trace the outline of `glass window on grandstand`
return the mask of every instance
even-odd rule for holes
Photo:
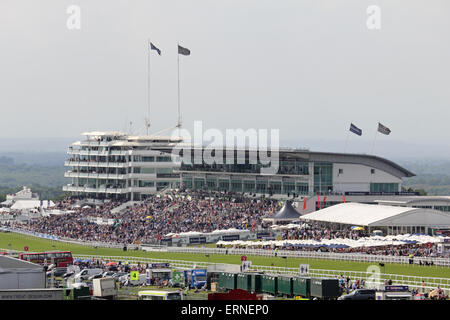
[[[139,180],[139,187],[154,187],[154,181],[146,180]]]
[[[283,184],[283,192],[284,194],[293,193],[295,192],[295,182],[291,182],[285,181]]]
[[[267,189],[267,181],[256,181],[256,192],[259,193],[266,193]]]
[[[171,184],[168,182],[163,181],[161,182],[157,182],[157,191],[159,191],[169,186]]]
[[[208,178],[206,179],[207,189],[210,190],[216,190],[217,188],[217,180],[213,178]]]
[[[303,195],[307,195],[309,190],[308,185],[307,183],[297,183],[297,187],[296,189],[298,194]]]
[[[434,209],[437,210],[446,212],[450,212],[450,206],[434,206]]]
[[[184,187],[184,188],[188,189],[192,189],[192,178],[185,178],[185,176],[182,180]]]
[[[327,193],[332,192],[333,185],[332,180],[332,164],[330,163],[314,163],[314,192],[317,193]]]
[[[229,191],[230,187],[230,183],[229,180],[225,180],[221,179],[219,181],[219,190],[222,191]]]
[[[244,192],[255,192],[255,181],[244,181]]]
[[[205,185],[205,180],[203,179],[199,179],[195,178],[194,181],[194,189],[198,189],[199,190],[204,189]]]
[[[169,156],[159,156],[156,158],[156,162],[171,162],[171,157]]]
[[[242,192],[242,180],[232,180],[231,183],[231,190],[234,192]]]
[[[370,192],[398,192],[399,183],[371,183],[370,186]]]
[[[269,185],[269,191],[275,194],[281,194],[281,182],[275,181],[271,181]]]

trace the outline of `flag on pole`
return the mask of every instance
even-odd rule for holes
[[[307,206],[306,196],[304,199],[303,210],[306,210]]]
[[[153,50],[157,51],[158,55],[161,55],[161,50],[159,49],[150,42],[150,46],[151,50]]]
[[[342,196],[343,200],[343,203],[347,202],[346,201],[344,193]]]
[[[178,54],[186,55],[190,55],[190,50],[186,48],[182,47],[179,44],[178,46]]]
[[[362,135],[362,129],[360,129],[353,124],[351,123],[350,129],[349,130],[354,133],[360,136]]]
[[[326,197],[327,199],[326,195],[323,199],[322,208],[324,208],[325,207]]]
[[[383,133],[381,134],[389,135],[391,132],[391,130],[387,127],[383,125],[380,123],[378,123],[378,132]]]

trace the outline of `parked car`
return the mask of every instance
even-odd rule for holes
[[[103,273],[100,273],[93,275],[89,277],[88,276],[88,281],[91,281],[95,279],[101,278],[103,277]]]
[[[117,272],[112,275],[112,276],[116,281],[120,281],[121,279],[121,277],[125,276],[129,273],[123,272]]]
[[[94,275],[101,274],[103,273],[103,269],[97,268],[93,268],[95,269],[85,269],[81,271],[75,275],[75,281],[77,282],[85,280],[88,280],[88,278]]]
[[[66,272],[63,276],[62,274],[62,278],[66,279],[74,275],[76,273],[72,271],[70,272]]]
[[[66,267],[57,267],[50,271],[47,271],[47,277],[51,277],[52,275],[56,277],[61,277],[68,272]]]
[[[102,276],[103,277],[111,277],[116,273],[112,271],[107,271],[103,273]]]
[[[338,298],[338,300],[375,300],[375,290],[371,289],[358,289],[347,295],[344,295]]]

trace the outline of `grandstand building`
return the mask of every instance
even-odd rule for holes
[[[168,188],[177,188],[181,186],[187,189],[202,190],[228,191],[253,194],[278,195],[282,197],[296,197],[297,202],[306,198],[306,213],[341,202],[344,194],[347,201],[355,201],[375,204],[375,200],[394,200],[402,194],[402,178],[415,176],[414,174],[391,161],[372,155],[320,152],[313,152],[308,150],[284,149],[279,150],[279,171],[273,174],[261,173],[261,164],[250,164],[247,150],[242,164],[235,163],[231,164],[207,164],[193,157],[203,152],[191,152],[192,156],[191,161],[184,162],[181,157],[173,157],[171,153],[173,148],[183,140],[166,136],[133,136],[120,132],[88,132],[83,134],[86,139],[73,143],[69,148],[68,153],[71,157],[64,163],[69,169],[64,175],[72,181],[62,189],[78,196],[103,199],[108,198],[114,199],[143,200],[146,196]],[[243,155],[235,150],[235,158]],[[202,148],[190,147],[194,151]]]
[[[171,137],[157,136],[132,136],[119,132],[86,132],[84,140],[73,143],[69,148],[68,153],[70,157],[64,164],[71,169],[65,172],[65,177],[70,178],[71,183],[63,187],[63,190],[78,196],[103,199],[109,198],[115,199],[142,200],[146,195],[155,193],[169,187],[179,186],[179,173],[174,173],[174,169],[180,167],[180,163],[171,157],[170,150],[181,141]]]

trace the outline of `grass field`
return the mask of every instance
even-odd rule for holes
[[[137,257],[143,257],[159,259],[164,259],[206,262],[240,264],[240,256],[236,255],[212,255],[208,258],[202,254],[179,253],[165,252],[123,251],[121,249],[105,248],[96,248],[89,246],[78,245],[38,238],[15,233],[0,233],[0,248],[23,251],[25,246],[29,246],[29,251],[36,252],[55,250],[70,250],[73,254],[84,255],[124,256]],[[322,259],[310,259],[292,258],[284,259],[275,257],[247,256],[248,260],[252,261],[253,265],[276,266],[284,267],[285,266],[298,268],[300,263],[305,263],[309,264],[311,269],[346,270],[349,271],[366,271],[370,263],[347,261],[341,261]],[[385,269],[385,273],[429,277],[439,277],[450,278],[450,268],[442,267],[436,267],[399,264],[386,264]]]

